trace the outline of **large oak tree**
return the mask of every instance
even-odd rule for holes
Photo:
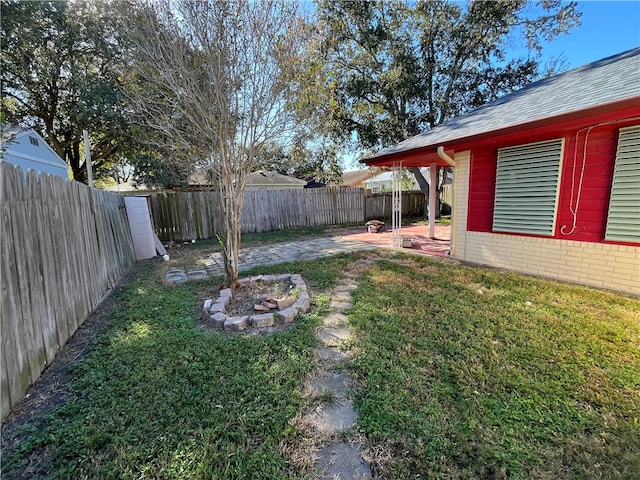
[[[3,1],[1,7],[1,88],[3,117],[6,122],[35,128],[69,165],[76,180],[86,182],[87,175],[82,144],[84,128],[89,131],[94,176],[107,175],[109,164],[125,154],[132,144],[117,86],[118,69],[121,65],[121,46],[108,2],[79,2]]]
[[[368,0],[339,1],[321,0],[317,6],[319,22],[324,39],[321,58],[325,66],[332,96],[326,112],[330,131],[338,140],[351,141],[354,134],[361,150],[371,151],[390,146],[525,85],[549,71],[542,71],[542,43],[572,29],[579,21],[576,3],[557,0],[543,0],[535,3],[523,0],[453,2],[429,0],[408,1]],[[414,173],[428,199],[427,184],[417,168]],[[526,52],[525,56],[515,57],[509,53],[520,45]]]

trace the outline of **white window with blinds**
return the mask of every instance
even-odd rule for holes
[[[640,242],[640,125],[620,129],[616,154],[606,230],[605,239],[615,241]]]
[[[562,138],[552,140],[498,149],[497,171],[493,221],[493,230],[497,232],[519,233],[552,236],[554,232],[558,199],[558,190],[564,142]]]

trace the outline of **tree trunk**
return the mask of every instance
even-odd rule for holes
[[[419,185],[420,189],[424,194],[427,199],[429,198],[429,184],[422,174],[422,173],[418,167],[410,167],[409,170],[414,176]]]
[[[418,167],[410,167],[409,170],[414,176],[419,185],[420,189],[425,196],[426,201],[425,203],[428,207],[429,197],[429,188],[430,188],[429,184]]]
[[[441,167],[437,167],[437,174],[436,176],[437,180],[437,184],[436,189],[437,187],[436,202],[436,219],[440,219],[442,215],[442,204],[441,200],[443,189],[444,184],[447,177],[447,173],[448,169]]]
[[[414,176],[419,185],[421,190],[425,196],[426,200],[426,205],[428,205],[429,199],[429,190],[430,186],[428,182],[424,177],[422,173],[418,167],[410,167],[409,170]],[[442,189],[443,180],[440,180],[441,173],[443,169],[440,167],[436,167],[437,171],[437,175],[436,176],[438,184],[435,187],[437,192],[436,196],[435,213],[435,218],[441,218],[441,207],[440,196]]]
[[[72,143],[66,148],[64,159],[71,168],[73,177],[74,180],[82,183],[87,184],[88,180],[86,166],[81,160],[80,151],[80,141],[78,140]]]
[[[238,259],[239,255],[241,236],[241,223],[242,201],[229,195],[222,199],[224,203],[224,212],[227,238],[226,239],[224,252],[225,272],[225,283],[230,289],[235,289],[238,283],[239,269],[239,263]]]
[[[241,238],[241,219],[245,193],[244,186],[240,186],[241,180],[233,178],[233,174],[224,168],[223,173],[218,177],[222,180],[218,191],[220,203],[223,208],[223,214],[226,237],[224,250],[225,285],[233,290],[238,286],[239,268],[239,263],[238,259],[239,255]]]

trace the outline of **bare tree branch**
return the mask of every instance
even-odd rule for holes
[[[125,83],[125,90],[138,116],[138,121],[158,132],[153,142],[167,151],[188,152],[209,170],[209,176],[214,179],[224,215],[226,232],[225,263],[228,283],[234,287],[238,274],[238,255],[240,239],[240,223],[246,180],[253,167],[258,150],[267,142],[291,132],[294,126],[295,112],[292,106],[296,89],[291,72],[300,60],[304,29],[299,28],[301,20],[295,4],[279,0],[263,0],[259,2],[215,0],[158,0],[138,4],[137,13],[129,36],[134,47],[133,70]]]

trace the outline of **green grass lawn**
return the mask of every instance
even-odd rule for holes
[[[356,378],[354,401],[360,413],[359,427],[376,459],[373,470],[383,478],[535,478],[633,478],[640,470],[640,308],[637,298],[481,268],[468,267],[390,254],[367,269],[354,296],[354,307],[349,315],[358,357],[349,367]],[[305,408],[303,378],[314,369],[315,330],[329,302],[323,293],[334,285],[351,263],[365,253],[258,269],[252,273],[301,272],[312,292],[314,307],[288,331],[265,337],[238,336],[231,338],[198,330],[195,320],[195,293],[204,283],[167,287],[163,282],[156,262],[110,298],[109,326],[97,338],[91,351],[74,365],[65,401],[21,429],[24,438],[16,449],[2,454],[2,478],[24,475],[24,463],[35,461],[42,478],[255,479],[306,478],[289,455],[299,438],[293,421]]]
[[[44,418],[38,418],[21,429],[25,437],[16,451],[2,458],[2,479],[17,475],[30,479],[21,469],[27,461],[34,462],[44,478],[103,479],[117,478],[246,479],[298,478],[295,469],[281,451],[296,438],[296,430],[288,424],[303,408],[302,386],[305,375],[314,368],[313,349],[316,344],[314,329],[328,302],[328,297],[315,295],[313,309],[294,323],[289,331],[267,336],[238,336],[231,338],[197,329],[195,322],[195,291],[204,286],[203,282],[166,287],[154,264],[110,299],[116,306],[110,314],[110,326],[97,340],[90,355],[75,365],[67,399]],[[345,262],[358,256],[340,256],[323,261],[321,271],[318,263],[304,262],[271,268],[275,272],[298,272],[304,275],[309,287],[316,292],[331,287],[342,274]]]
[[[637,478],[640,473],[640,302],[626,296],[488,269],[446,265],[426,260],[411,259],[402,264],[380,261],[367,272],[355,294],[355,307],[350,315],[360,354],[353,367],[361,381],[356,400],[362,427],[370,443],[381,445],[379,470],[389,478],[607,478]]]

